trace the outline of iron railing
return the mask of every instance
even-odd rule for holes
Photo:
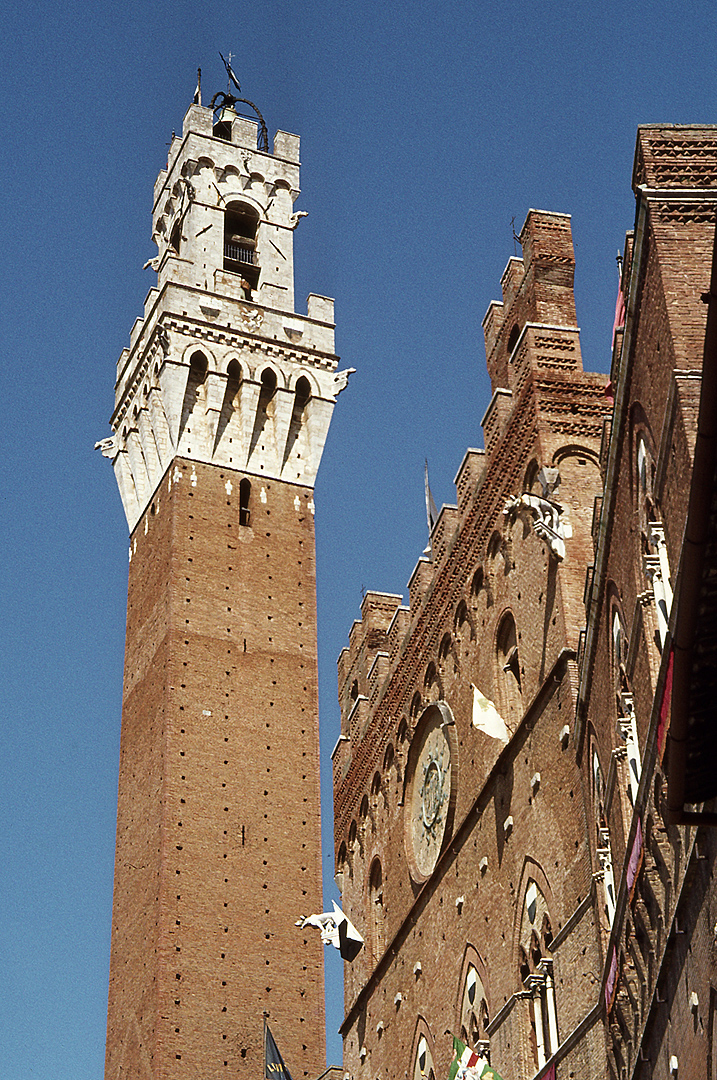
[[[224,244],[224,257],[232,261],[253,266],[257,265],[256,254],[255,250],[251,247],[232,241],[227,240]]]

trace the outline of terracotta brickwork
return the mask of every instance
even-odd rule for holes
[[[607,971],[614,959],[617,980],[605,979],[609,1076],[714,1076],[715,957],[714,952],[714,870],[717,851],[713,828],[679,826],[667,814],[668,744],[672,666],[668,621],[679,577],[695,446],[707,309],[701,295],[709,289],[717,204],[717,128],[651,126],[638,130],[634,180],[638,202],[637,229],[628,238],[622,285],[629,302],[626,325],[614,349],[612,377],[617,399],[610,440],[604,460],[607,482],[597,543],[595,578],[587,594],[588,630],[576,727],[576,748],[590,787],[593,813],[590,841],[597,873],[608,855],[615,878],[616,908],[614,918],[603,915],[603,942]],[[637,735],[640,783],[631,789],[629,727],[633,718]],[[659,603],[668,617],[661,625]]]
[[[604,376],[583,373],[572,291],[574,260],[568,217],[531,210],[521,235],[525,260],[511,259],[503,279],[503,303],[491,305],[484,324],[494,395],[484,421],[486,452],[469,451],[456,478],[457,507],[444,507],[432,535],[432,557],[420,560],[409,585],[410,610],[398,598],[368,592],[338,665],[343,734],[334,756],[336,858],[345,909],[366,937],[367,948],[346,970],[345,1066],[352,1076],[412,1077],[420,1040],[426,1040],[436,1076],[446,1073],[452,1052],[448,1031],[491,1044],[494,1063],[507,1076],[532,1076],[538,1064],[533,1000],[524,985],[522,967],[548,962],[560,1002],[559,1031],[567,1033],[582,1019],[595,995],[601,964],[595,924],[598,915],[587,838],[587,809],[579,770],[563,730],[572,723],[577,691],[576,651],[583,622],[584,569],[591,553],[593,500],[602,487],[598,459],[603,421],[610,411]],[[415,821],[416,785],[435,765],[421,758],[423,731],[440,704],[450,765],[450,794],[444,784],[445,834],[428,877],[416,869],[433,841]],[[476,692],[496,705],[508,728],[507,745],[474,725]],[[515,501],[523,492],[544,509],[555,506],[564,548],[540,531],[535,513]],[[597,1075],[605,1056],[600,1033],[592,1033],[573,1060]],[[525,922],[526,898],[539,889],[538,951]],[[482,997],[466,1010],[464,999],[468,972],[478,973]],[[588,973],[577,991],[564,992],[577,962]],[[539,474],[543,467],[560,483],[545,499]]]
[[[686,606],[715,621],[691,587],[681,590],[698,424],[704,441],[715,428],[713,405],[701,394],[707,311],[717,280],[713,259],[717,197],[717,128],[652,126],[639,129],[633,178],[637,204],[636,228],[627,236],[621,283],[627,315],[614,337],[611,380],[582,373],[572,287],[574,264],[568,217],[531,211],[521,234],[523,259],[511,258],[502,279],[503,301],[491,304],[483,324],[493,396],[483,421],[485,451],[469,450],[456,478],[457,506],[444,508],[409,583],[409,608],[398,597],[367,592],[338,665],[343,734],[334,755],[336,869],[345,908],[366,937],[367,949],[346,969],[345,1066],[353,1079],[446,1076],[453,1033],[485,1054],[505,1079],[717,1077],[716,816],[713,803],[668,810],[672,766],[673,640]],[[710,719],[706,690],[698,683],[691,699]]]
[[[129,591],[110,995],[107,1076],[194,1077],[255,1076],[262,1069],[262,1011],[268,1011],[294,1075],[318,1076],[324,1063],[323,958],[319,936],[295,929],[296,916],[321,908],[321,892],[314,540],[311,491],[252,477],[249,526],[241,526],[238,495],[241,473],[177,459],[132,538]]]

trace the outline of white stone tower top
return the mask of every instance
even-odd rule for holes
[[[302,214],[292,209],[299,192],[299,137],[279,130],[274,139],[273,154],[257,147],[258,123],[224,106],[216,123],[212,109],[192,104],[185,116],[182,135],[173,137],[166,164],[155,184],[151,230],[159,254],[147,264],[157,273],[157,286],[148,293],[143,317],[137,320],[118,362],[112,437],[97,444],[114,466],[130,530],[134,529],[175,456],[313,487],[335,401],[350,372],[335,372],[333,300],[312,293],[304,316],[294,311],[293,235]]]

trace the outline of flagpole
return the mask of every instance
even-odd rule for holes
[[[266,1040],[267,1022],[268,1012],[264,1009],[263,1014],[263,1064],[262,1068],[263,1074],[263,1080],[266,1080]]]

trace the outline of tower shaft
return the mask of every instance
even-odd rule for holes
[[[130,559],[106,1065],[106,1079],[257,1076],[262,1068],[263,1015],[267,1015],[293,1076],[316,1076],[324,1069],[323,957],[319,940],[294,926],[298,916],[321,908],[320,809],[313,484],[336,395],[345,380],[334,374],[332,301],[310,296],[308,317],[293,313],[293,200],[298,193],[298,138],[279,132],[272,155],[256,150],[256,126],[240,118],[212,126],[212,111],[192,105],[155,188],[154,226],[158,279],[119,363],[112,437],[102,451],[112,458],[130,528]]]

